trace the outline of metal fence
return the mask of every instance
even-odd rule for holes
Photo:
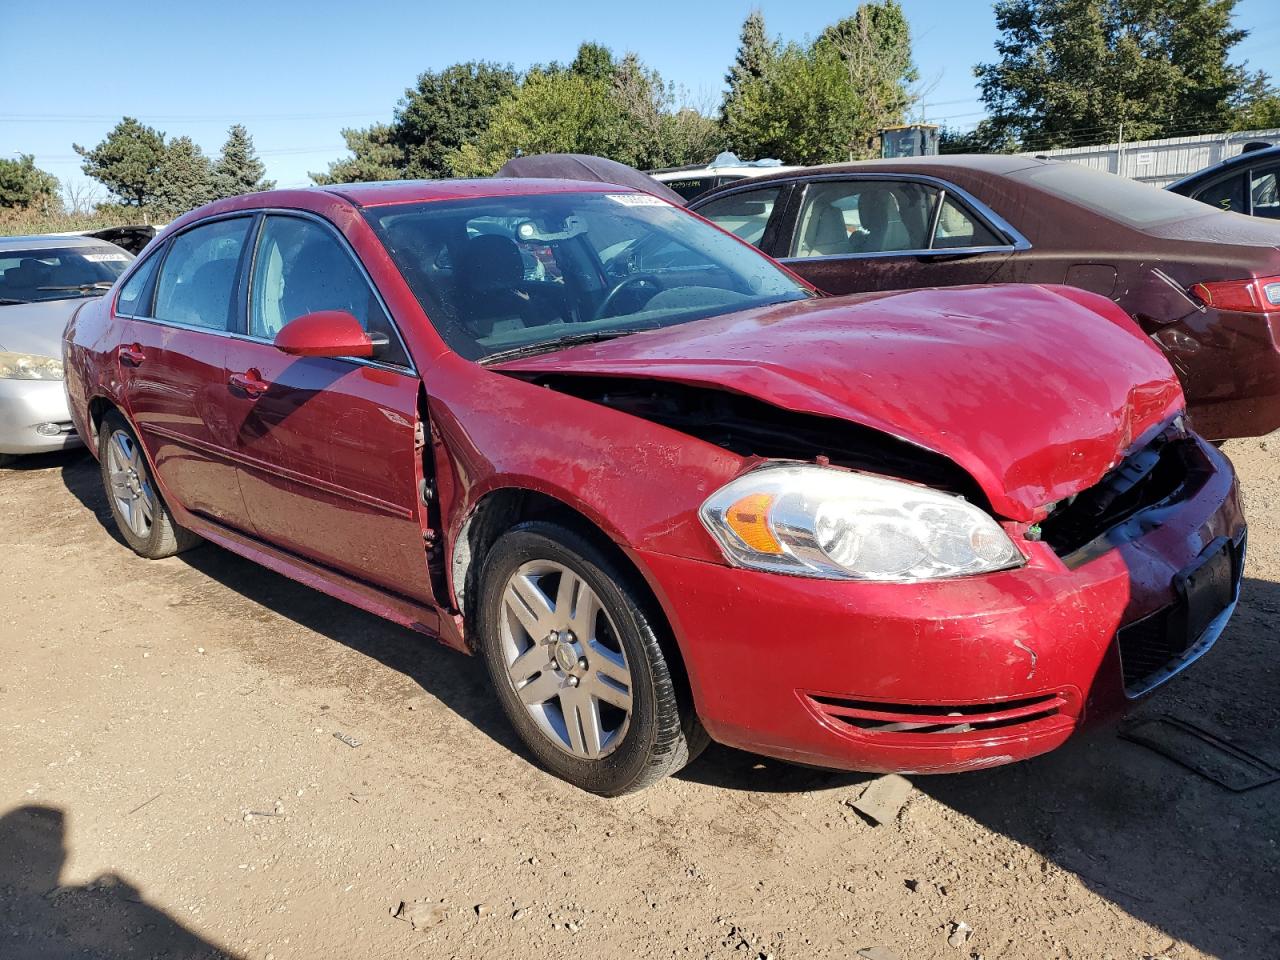
[[[1157,186],[1164,186],[1182,177],[1222,160],[1239,154],[1246,143],[1253,141],[1280,143],[1280,128],[1130,142],[1119,142],[1091,146],[1035,151],[1031,155],[1053,157],[1124,176]]]

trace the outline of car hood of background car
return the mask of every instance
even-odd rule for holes
[[[792,411],[845,419],[879,430],[950,458],[975,477],[998,514],[1020,522],[1041,519],[1051,503],[1093,485],[1141,439],[1183,409],[1182,394],[1170,366],[1156,347],[1127,322],[1110,319],[1047,286],[1011,286],[932,289],[796,302],[726,315],[498,364],[495,369],[523,375],[569,374],[667,380],[743,393]]]
[[[60,358],[62,351],[61,343],[67,322],[81,304],[92,298],[73,298],[29,303],[0,305],[0,350]]]

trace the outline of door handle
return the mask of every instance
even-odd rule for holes
[[[255,369],[251,369],[243,373],[231,374],[228,379],[229,385],[243,392],[251,399],[256,399],[266,393],[270,385],[262,379],[260,373]]]
[[[121,361],[132,366],[139,366],[145,361],[146,355],[140,345],[135,343],[127,346],[122,346],[118,348],[118,356]]]

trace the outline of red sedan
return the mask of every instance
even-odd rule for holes
[[[1077,289],[1043,286],[967,287],[826,299],[745,243],[657,198],[621,187],[544,179],[350,186],[234,197],[194,211],[167,228],[105,298],[82,308],[66,330],[65,371],[76,427],[93,443],[121,536],[143,557],[165,557],[205,539],[486,660],[501,707],[544,766],[585,789],[611,795],[640,788],[682,767],[710,739],[765,754],[835,768],[942,772],[991,766],[1051,750],[1087,720],[1112,714],[1201,656],[1221,633],[1238,597],[1246,532],[1230,463],[1183,425],[1183,398],[1170,365],[1114,303]]]

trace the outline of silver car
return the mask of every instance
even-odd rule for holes
[[[133,258],[128,252],[99,238],[38,236],[34,237],[0,237],[0,466],[19,455],[63,449],[80,443],[71,423],[63,381],[61,339],[68,320],[84,299],[104,295]]]

